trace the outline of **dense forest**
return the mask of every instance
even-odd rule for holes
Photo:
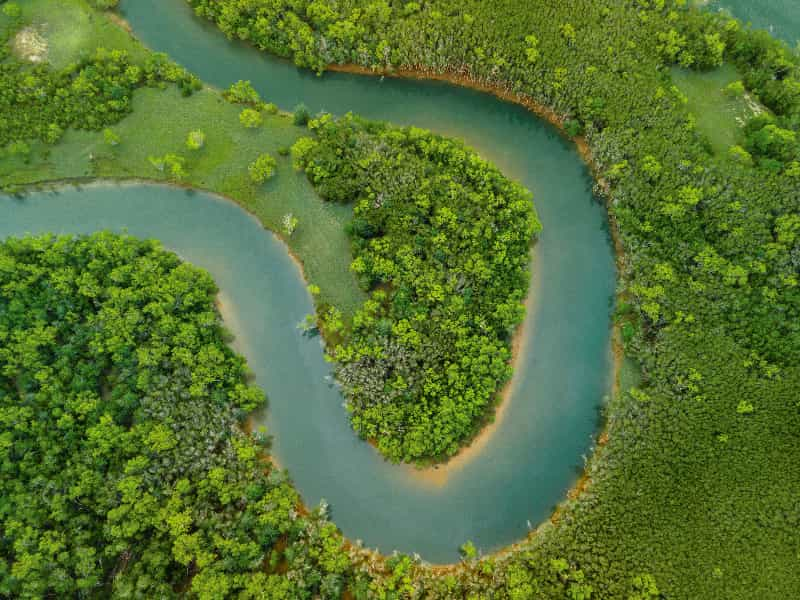
[[[628,355],[642,366],[642,383],[613,398],[605,411],[607,440],[589,461],[584,492],[567,500],[548,524],[509,552],[477,560],[468,547],[463,565],[447,570],[428,569],[406,555],[377,560],[349,546],[320,510],[306,514],[286,477],[260,460],[264,439],[241,433],[242,417],[262,398],[247,382],[244,362],[227,348],[213,303],[214,282],[154,244],[102,233],[88,238],[31,238],[0,245],[0,400],[2,469],[0,593],[9,596],[44,596],[337,598],[346,592],[356,598],[786,598],[799,588],[800,489],[800,288],[800,60],[794,51],[722,14],[699,13],[680,0],[537,2],[428,0],[424,2],[189,0],[199,15],[215,20],[226,33],[320,72],[332,63],[425,75],[443,74],[541,104],[557,112],[567,134],[584,137],[623,247],[616,318]],[[313,136],[294,147],[295,159],[327,200],[355,203],[350,231],[356,270],[372,295],[348,329],[332,307],[322,307],[320,322],[332,344],[357,429],[395,459],[448,453],[469,435],[507,371],[506,364],[481,364],[483,396],[461,404],[465,414],[447,414],[444,392],[433,388],[427,418],[452,425],[420,442],[360,396],[376,376],[390,383],[378,393],[414,417],[413,406],[397,402],[421,382],[402,375],[410,368],[389,337],[468,340],[473,327],[488,333],[503,355],[524,294],[527,242],[536,225],[527,196],[479,160],[472,177],[449,160],[474,156],[467,149],[423,132],[324,116],[311,121]],[[0,145],[5,153],[24,154],[29,139],[56,143],[66,128],[100,129],[128,114],[136,87],[165,84],[194,90],[197,81],[162,57],[151,56],[152,75],[113,50],[96,52],[64,70],[20,64],[3,43],[0,67]],[[714,154],[669,76],[671,66],[712,70],[724,62],[737,66],[742,88],[767,110],[741,127],[739,142],[723,155]],[[475,235],[482,228],[507,253],[489,268],[504,280],[484,284],[450,275],[448,259],[467,270],[465,247],[484,260],[496,252]],[[483,215],[447,200],[448,187],[473,195],[507,211]],[[426,323],[411,321],[410,297],[431,309]],[[441,364],[435,347],[412,355],[415,364]],[[426,235],[412,240],[402,226],[409,221],[424,225]],[[416,265],[419,282],[396,268],[402,259]],[[510,301],[503,315],[485,311],[497,297]],[[2,3],[4,22],[18,18],[19,6]],[[469,296],[463,305],[441,304],[438,285],[448,301]],[[428,153],[443,152],[447,160],[428,166]],[[457,364],[446,386],[463,385]],[[388,201],[398,208],[389,219],[378,210]]]
[[[398,129],[348,116],[338,120],[326,114],[308,124],[315,138],[301,138],[293,147],[293,161],[304,169],[324,200],[355,204],[350,230],[354,259],[351,267],[371,296],[353,318],[352,327],[346,327],[336,307],[320,308],[322,329],[336,345],[330,353],[337,364],[337,377],[344,390],[354,428],[361,436],[375,441],[381,452],[391,459],[408,461],[453,455],[480,424],[501,385],[510,378],[510,337],[524,316],[524,299],[528,290],[531,240],[540,227],[534,214],[530,194],[463,145],[417,128]]]
[[[242,598],[304,598],[321,589],[328,598],[337,595],[350,564],[340,536],[322,513],[301,514],[298,496],[284,475],[261,461],[265,436],[247,436],[240,427],[245,414],[264,402],[262,391],[248,384],[244,359],[230,351],[214,302],[216,288],[210,277],[154,243],[100,232],[89,237],[44,237],[5,240],[0,246],[0,456],[2,471],[0,593],[8,597],[171,597],[182,587],[202,598],[219,598],[236,591]]]

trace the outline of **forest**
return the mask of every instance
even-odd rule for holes
[[[550,522],[508,552],[478,558],[468,547],[463,564],[442,572],[401,554],[380,560],[349,545],[321,510],[306,512],[286,476],[262,462],[264,439],[242,431],[243,416],[262,398],[247,382],[244,361],[228,349],[213,301],[215,286],[208,276],[152,243],[102,233],[86,238],[29,237],[0,244],[0,392],[3,475],[0,593],[10,596],[162,597],[375,598],[786,598],[800,587],[799,552],[800,320],[800,56],[788,46],[723,14],[699,11],[682,0],[539,2],[429,0],[424,2],[189,0],[196,13],[217,23],[225,33],[321,73],[331,65],[358,65],[382,74],[442,75],[552,109],[567,134],[586,144],[597,185],[622,245],[615,320],[627,356],[641,367],[641,382],[613,397],[604,409],[604,439],[587,462],[585,487],[560,505]],[[325,303],[318,315],[348,399],[354,428],[394,461],[446,456],[471,436],[509,372],[506,361],[485,361],[485,338],[504,360],[526,288],[528,245],[538,226],[527,195],[461,145],[425,132],[324,115],[310,121],[310,136],[295,144],[292,157],[327,201],[353,204],[352,267],[369,296],[350,325]],[[0,70],[0,146],[7,157],[23,154],[34,139],[57,145],[65,129],[97,130],[130,117],[132,99],[149,85],[198,92],[195,78],[155,54],[143,70],[114,49],[94,52],[64,70],[20,64],[2,44]],[[669,72],[675,66],[705,72],[732,63],[742,76],[737,88],[765,108],[740,128],[738,143],[719,155],[701,134]],[[465,363],[414,380],[419,365],[442,368],[442,340],[456,340],[484,375],[468,398]],[[5,42],[20,26],[18,4],[2,3]],[[465,196],[497,208],[492,214],[470,212]],[[371,410],[366,389],[380,397],[395,412]],[[430,381],[422,403],[402,402]],[[412,239],[403,227],[412,221],[425,233]],[[450,277],[455,264],[473,278]],[[414,322],[414,307],[423,304],[427,313]],[[434,344],[418,349],[423,334]]]
[[[325,201],[356,204],[349,228],[353,251],[352,269],[370,296],[346,326],[337,307],[319,307],[322,330],[335,345],[329,353],[337,365],[336,375],[346,397],[353,427],[361,436],[374,441],[381,452],[393,461],[416,461],[455,454],[465,439],[479,428],[495,400],[497,391],[511,376],[510,338],[524,316],[524,301],[530,279],[530,248],[534,234],[540,229],[529,193],[461,144],[416,128],[399,129],[349,116],[340,119],[325,115],[308,123],[314,138],[300,138],[292,148],[294,163],[304,170]]]
[[[117,597],[171,597],[184,584],[200,598],[217,598],[236,591],[243,598],[302,597],[315,588],[338,590],[349,564],[340,537],[321,514],[300,512],[299,499],[284,474],[262,463],[264,437],[245,435],[240,426],[245,415],[264,401],[262,391],[248,384],[244,359],[230,351],[214,302],[217,289],[208,274],[182,262],[155,242],[98,232],[85,238],[47,236],[5,240],[0,247],[0,398],[3,486],[0,592],[10,597],[96,597],[110,593]],[[325,564],[325,581],[293,585],[291,571],[313,569]],[[272,574],[259,568],[271,560]],[[284,575],[273,573],[279,561]]]

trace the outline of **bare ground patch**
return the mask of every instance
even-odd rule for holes
[[[40,63],[46,61],[48,53],[48,43],[40,28],[29,26],[19,31],[14,38],[12,46],[14,52],[20,59],[35,63]]]

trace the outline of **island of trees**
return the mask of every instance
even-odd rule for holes
[[[336,306],[320,307],[322,331],[335,344],[330,353],[338,365],[336,374],[346,396],[354,430],[373,441],[389,459],[411,461],[453,455],[481,423],[500,386],[511,377],[510,338],[524,316],[524,301],[530,279],[529,267],[532,236],[540,229],[529,194],[463,145],[416,128],[398,129],[348,116],[338,120],[326,115],[309,123],[314,138],[301,138],[292,148],[295,165],[304,169],[324,200],[356,204],[349,227],[354,259],[351,267],[370,296],[346,327]]]

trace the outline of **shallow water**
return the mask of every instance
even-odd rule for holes
[[[339,393],[331,384],[318,339],[303,338],[295,326],[312,307],[298,271],[279,242],[239,209],[205,194],[153,186],[95,187],[58,194],[35,194],[24,200],[0,199],[0,236],[38,231],[84,232],[106,227],[160,239],[188,260],[211,271],[223,292],[230,328],[238,321],[236,346],[244,353],[271,403],[263,419],[275,437],[273,454],[288,469],[306,503],[314,505],[323,497],[330,503],[332,518],[346,535],[384,551],[417,552],[432,563],[456,560],[458,546],[469,539],[486,553],[515,541],[548,516],[576,480],[597,425],[597,411],[610,385],[610,317],[616,275],[604,208],[591,197],[591,178],[573,147],[548,126],[520,107],[450,85],[333,74],[320,78],[239,44],[230,43],[215,28],[196,18],[181,0],[123,0],[123,12],[137,35],[154,49],[167,52],[207,82],[222,88],[239,79],[249,79],[266,99],[288,109],[302,101],[314,111],[356,112],[365,116],[428,127],[440,133],[461,137],[532,191],[544,229],[534,253],[534,305],[524,326],[529,341],[518,363],[514,386],[504,418],[478,454],[436,486],[407,468],[388,464],[350,429]]]
[[[710,9],[724,8],[745,23],[750,22],[755,28],[768,30],[774,35],[783,39],[792,47],[796,46],[800,40],[800,3],[796,0],[714,0],[708,4]]]

